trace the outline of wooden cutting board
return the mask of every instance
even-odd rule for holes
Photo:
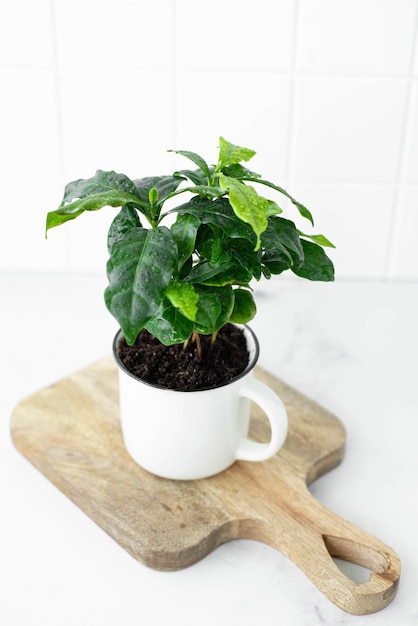
[[[400,574],[400,562],[396,553],[379,540],[329,511],[310,494],[307,485],[339,463],[344,453],[345,429],[336,417],[261,369],[256,368],[256,376],[276,390],[286,405],[289,417],[289,433],[284,446],[274,458],[262,463],[238,462],[220,475],[197,481],[172,481],[152,476],[133,462],[124,448],[118,415],[118,383],[117,370],[112,358],[108,357],[24,399],[15,409],[11,421],[12,438],[17,449],[53,483],[135,558],[154,568],[172,570],[188,566],[201,559],[223,542],[241,538],[257,540],[272,546],[290,558],[333,603],[351,614],[368,614],[382,609],[394,599]],[[367,583],[357,583],[345,576],[331,557],[347,560],[371,569],[371,576]],[[269,439],[268,426],[261,412],[253,408],[251,435],[258,440]]]

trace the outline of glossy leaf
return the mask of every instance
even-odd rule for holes
[[[268,208],[266,214],[267,216],[271,216],[280,214],[284,211],[277,205],[277,203],[271,200],[268,200]]]
[[[177,154],[181,155],[187,158],[196,164],[204,174],[207,181],[209,183],[211,178],[211,174],[210,169],[208,165],[204,159],[199,155],[194,152],[189,151],[177,150],[171,150],[168,152],[173,152]]]
[[[272,274],[274,275],[278,275],[285,271],[290,269],[293,265],[293,261],[287,253],[271,252],[267,251],[262,258],[262,273],[266,278],[270,278]]]
[[[129,205],[125,205],[114,219],[108,233],[107,245],[109,254],[112,253],[113,246],[124,239],[126,235],[129,236],[131,232],[135,232],[135,228],[141,228],[141,223],[137,212],[135,208]]]
[[[221,170],[224,175],[234,178],[242,180],[249,179],[255,180],[262,177],[256,173],[245,167],[239,163],[235,163],[230,165],[221,167]]]
[[[173,306],[169,300],[165,298],[162,303],[156,314],[146,323],[145,328],[149,332],[161,342],[165,345],[170,345],[184,342],[192,335],[194,328],[194,323],[182,314],[179,309]]]
[[[254,247],[256,241],[256,237],[251,227],[236,216],[227,198],[220,198],[216,200],[210,200],[202,198],[196,198],[191,201],[173,210],[181,215],[190,214],[198,217],[202,224],[210,224],[220,229],[231,238],[242,238],[251,242]]]
[[[222,263],[228,263],[233,272],[236,272],[236,283],[249,282],[252,277],[259,279],[261,275],[260,255],[254,251],[253,247],[247,240],[236,238],[229,238],[218,230],[212,226],[207,228],[204,235],[197,243],[197,248],[203,257],[207,259],[211,264]],[[232,280],[229,276],[226,282]]]
[[[115,172],[98,170],[93,178],[85,179],[80,179],[67,184],[62,202],[58,210],[47,213],[46,230],[76,218],[86,211],[96,211],[106,206],[119,207],[129,204],[141,211],[150,220],[150,210],[148,193],[141,195],[135,183],[126,176]]]
[[[255,249],[256,251],[260,246],[260,236],[267,226],[267,214],[269,207],[268,200],[258,195],[255,189],[235,179],[227,177],[221,174],[219,179],[221,188],[229,191],[229,201],[237,217],[244,222],[249,224],[256,235],[257,239]]]
[[[308,235],[299,231],[298,230],[298,234],[302,237],[308,238],[309,239],[320,246],[327,247],[335,248],[335,245],[330,242],[325,236],[321,234],[315,235]]]
[[[146,177],[133,181],[139,197],[144,205],[149,206],[149,194],[151,190],[155,188],[158,194],[158,199],[160,203],[171,194],[176,191],[183,180],[174,175],[168,175],[166,176],[158,176]]]
[[[234,266],[233,262],[230,259],[229,261],[223,262],[211,263],[207,261],[201,263],[194,266],[189,274],[186,278],[187,281],[192,284],[202,284],[223,286],[225,284],[230,283],[235,273],[230,271]],[[215,278],[221,275],[224,277],[220,280]],[[228,278],[224,278],[225,274]]]
[[[178,260],[179,272],[187,260],[192,254],[195,248],[196,236],[201,222],[195,215],[189,214],[185,214],[183,215],[178,215],[175,223],[171,227],[171,231],[177,244],[178,252]]]
[[[204,197],[211,198],[217,198],[225,195],[225,191],[219,187],[215,186],[209,186],[195,185],[195,186],[187,189],[187,190]]]
[[[234,307],[230,319],[231,323],[236,323],[243,324],[248,323],[252,319],[253,319],[256,313],[256,305],[251,292],[246,289],[236,289],[234,292]]]
[[[304,260],[302,264],[291,268],[294,273],[300,277],[315,281],[334,281],[334,267],[332,262],[327,256],[322,247],[308,241],[302,240],[301,241],[304,254]]]
[[[108,190],[75,200],[74,202],[61,206],[58,210],[47,213],[46,228],[46,232],[50,229],[76,218],[86,211],[95,211],[107,206],[116,207],[120,207],[126,204],[131,204],[141,209],[137,197],[123,191],[115,190]]]
[[[247,148],[235,145],[227,141],[223,137],[219,137],[219,157],[217,169],[221,169],[227,166],[250,160],[256,153],[255,151]]]
[[[196,185],[206,185],[208,181],[207,182],[207,177],[201,169],[194,170],[186,169],[175,171],[174,176],[183,180],[188,179]]]
[[[196,250],[198,253],[200,258],[206,259],[212,264],[220,262],[221,263],[227,262],[231,260],[231,251],[223,246],[223,240],[225,236],[222,230],[212,225],[205,225],[205,224],[200,227],[196,241]],[[228,239],[228,241],[236,241],[232,239]]]
[[[135,183],[125,175],[111,171],[97,170],[94,176],[88,179],[81,179],[71,182],[66,185],[62,204],[68,203],[76,199],[84,198],[90,196],[112,190],[122,191],[131,195],[139,198],[136,188]]]
[[[259,280],[261,276],[261,260],[260,254],[254,252],[253,248],[247,245],[245,241],[241,240],[232,240],[229,247],[236,266],[239,265],[247,271],[249,272],[249,275],[257,280]],[[249,278],[247,282],[251,282]]]
[[[268,220],[268,226],[261,237],[262,246],[270,255],[271,260],[277,253],[282,258],[287,258],[292,265],[294,263],[299,264],[303,261],[304,255],[300,239],[295,225],[292,221],[279,217],[270,217]]]
[[[166,296],[173,306],[180,310],[181,313],[187,318],[192,321],[196,320],[197,309],[197,305],[199,298],[199,296],[192,285],[178,280],[171,281],[166,290]]]
[[[162,304],[166,289],[177,266],[177,248],[173,235],[167,227],[160,227],[148,230],[134,225],[131,229],[127,229],[123,239],[115,241],[111,248],[111,255],[107,265],[109,284],[105,292],[106,305],[112,314],[119,322],[126,340],[129,345],[133,344],[139,332],[156,313]],[[109,238],[113,238],[111,226]],[[120,229],[118,223],[115,228]]]
[[[277,191],[289,199],[292,203],[298,210],[301,216],[307,219],[314,225],[313,217],[310,211],[301,203],[294,198],[282,187],[261,178],[250,176],[246,176],[241,179],[250,182],[255,182],[273,189]]]
[[[195,287],[199,295],[198,310],[195,325],[196,331],[202,334],[211,334],[219,330],[224,324],[228,322],[232,313],[234,304],[234,296],[232,288],[229,286],[224,287],[213,287],[215,288]]]

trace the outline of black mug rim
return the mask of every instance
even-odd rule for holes
[[[141,383],[154,388],[170,392],[185,393],[198,393],[198,392],[215,390],[234,383],[248,374],[255,366],[258,360],[260,351],[259,343],[256,335],[252,329],[246,324],[234,324],[234,326],[244,329],[252,338],[254,345],[254,354],[243,371],[238,375],[231,379],[215,386],[216,387],[211,387],[196,389],[190,389],[182,390],[170,388],[147,381],[137,376],[126,368],[126,367],[121,360],[118,353],[118,344],[120,337],[123,337],[123,333],[121,329],[118,329],[113,340],[112,348],[114,359],[119,368],[133,379]]]

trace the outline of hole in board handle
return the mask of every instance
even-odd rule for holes
[[[355,583],[362,584],[366,583],[370,580],[371,570],[355,563],[347,561],[333,557],[333,561],[344,575]]]
[[[361,544],[351,540],[339,537],[335,537],[328,535],[324,535],[323,538],[325,545],[330,555],[341,572],[353,581],[360,584],[368,582],[371,572],[384,572],[388,567],[388,563],[385,557],[381,553],[367,545]]]

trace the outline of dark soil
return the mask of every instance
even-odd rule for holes
[[[147,382],[167,388],[185,391],[207,389],[222,385],[241,374],[248,364],[249,356],[245,338],[242,331],[230,323],[219,330],[216,340],[212,345],[210,336],[200,335],[202,356],[199,358],[196,342],[190,339],[185,348],[183,343],[169,346],[163,345],[145,330],[141,332],[133,346],[128,346],[125,341],[121,341],[119,355],[121,360],[127,369],[136,376]]]

